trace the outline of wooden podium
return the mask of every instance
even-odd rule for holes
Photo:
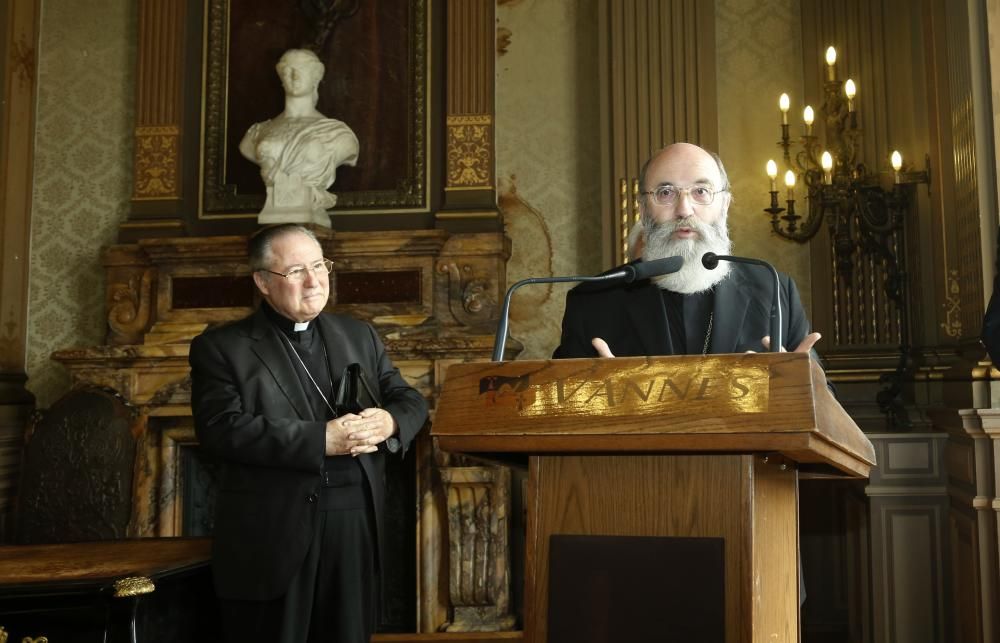
[[[566,638],[550,627],[550,610],[567,599],[550,595],[550,560],[553,544],[568,536],[604,537],[627,548],[662,541],[667,546],[720,542],[719,568],[711,579],[682,565],[661,581],[672,605],[683,607],[685,599],[717,584],[722,622],[713,638],[727,642],[794,643],[799,640],[799,608],[797,479],[800,473],[866,478],[875,461],[871,443],[828,391],[824,373],[805,353],[758,354],[465,363],[449,368],[431,430],[443,450],[507,459],[528,458],[528,511],[525,553],[524,640],[530,643],[557,642]],[[680,640],[678,632],[701,632],[697,623],[684,623],[685,618],[655,613],[638,616],[665,629],[657,640]],[[598,623],[609,615],[594,614],[595,605],[580,605],[577,620]],[[598,632],[590,624],[587,639],[625,641],[628,637]],[[629,579],[607,593],[609,611],[619,590],[628,591]],[[600,554],[593,564],[607,563]],[[709,640],[696,633],[690,640]]]

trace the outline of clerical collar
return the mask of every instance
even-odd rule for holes
[[[282,333],[291,338],[296,338],[305,332],[312,330],[312,326],[311,321],[301,322],[296,322],[282,315],[276,311],[266,302],[262,302],[261,306],[268,318]]]

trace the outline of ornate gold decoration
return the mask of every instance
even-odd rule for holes
[[[479,631],[500,631],[512,629],[516,620],[510,611],[510,558],[507,523],[510,506],[510,472],[506,467],[448,467],[440,469],[447,499],[450,596],[454,611],[453,618],[446,631],[462,632]]]
[[[44,636],[40,636],[36,638],[32,638],[27,636],[23,638],[21,643],[48,643],[48,638]]]
[[[492,115],[464,115],[447,117],[447,189],[491,188],[493,147],[492,132]]]
[[[136,201],[179,197],[178,186],[178,176],[180,132],[178,126],[137,127],[135,138],[136,145],[135,164],[135,189],[133,197]]]
[[[956,269],[950,269],[947,282],[947,292],[945,302],[942,304],[945,309],[945,321],[940,324],[946,335],[953,338],[957,338],[962,336],[963,325],[961,319],[961,289],[958,277],[960,272]]]
[[[9,635],[5,630],[3,626],[0,626],[0,643],[6,643]]]
[[[130,597],[152,593],[155,589],[155,585],[150,578],[137,576],[135,577],[128,577],[116,580],[114,584],[114,597],[119,598]]]

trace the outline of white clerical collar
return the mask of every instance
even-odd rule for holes
[[[293,327],[293,331],[298,332],[306,331],[309,327],[310,323],[311,322],[308,321],[304,322],[295,322]]]

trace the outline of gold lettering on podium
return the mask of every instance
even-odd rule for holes
[[[485,387],[489,406],[511,406],[522,416],[542,416],[554,413],[593,416],[666,415],[756,413],[765,412],[768,408],[770,371],[766,365],[730,365],[719,359],[707,358],[695,366],[650,366],[616,373],[600,378],[572,377],[547,380],[536,376],[512,378],[500,385]]]

